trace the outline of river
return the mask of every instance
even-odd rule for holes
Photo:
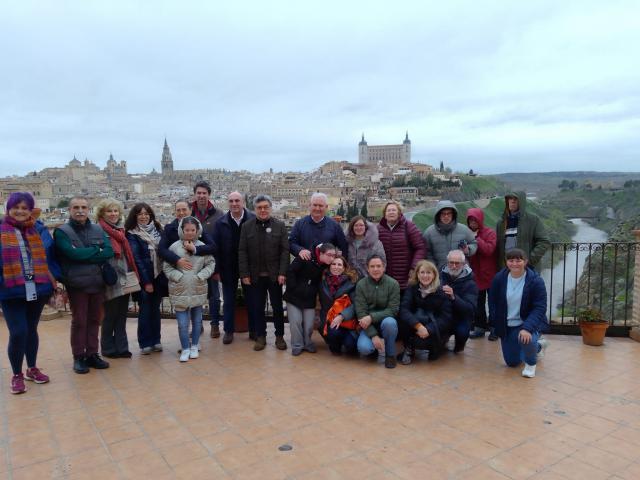
[[[589,254],[589,251],[570,251],[566,253],[566,269],[564,270],[565,280],[565,291],[571,291],[576,283],[576,255],[577,257],[577,274],[579,279],[583,270],[585,262]],[[608,234],[601,230],[595,228],[581,219],[569,219],[578,229],[572,238],[572,242],[587,243],[607,242]],[[557,311],[557,306],[562,300],[563,293],[562,289],[563,279],[563,262],[559,262],[553,268],[553,285],[551,303],[552,307],[551,312],[553,316]],[[549,292],[551,283],[551,269],[544,269],[541,274]],[[562,255],[562,252],[555,252],[553,256]]]

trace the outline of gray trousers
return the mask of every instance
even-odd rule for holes
[[[104,302],[104,317],[101,328],[101,351],[103,355],[112,355],[124,353],[129,350],[126,326],[127,313],[130,295],[126,294]]]
[[[290,329],[291,339],[290,339],[292,351],[305,349],[313,345],[311,338],[313,331],[315,315],[315,309],[301,309],[292,304],[287,301],[287,312]]]

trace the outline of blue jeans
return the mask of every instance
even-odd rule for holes
[[[335,329],[328,327],[327,332],[326,341],[329,346],[331,352],[337,353],[341,353],[343,345],[346,353],[352,354],[357,352],[357,345],[358,335],[356,331],[340,327]]]
[[[506,334],[501,340],[501,344],[504,361],[510,367],[518,367],[523,361],[529,365],[536,365],[537,355],[541,348],[538,342],[540,336],[539,332],[532,333],[531,341],[527,344],[521,344],[518,338],[521,327],[507,327]]]
[[[182,350],[188,349],[192,345],[194,346],[198,344],[201,332],[203,311],[203,307],[199,306],[182,311],[175,311],[178,324],[179,337]],[[191,319],[191,343],[189,337],[189,325]]]
[[[160,304],[162,299],[157,289],[152,293],[148,293],[143,288],[139,293],[139,303],[138,326],[137,332],[139,347],[141,348],[151,347],[161,342],[161,323]]]
[[[9,332],[8,354],[13,374],[18,374],[22,372],[23,359],[26,355],[27,367],[35,367],[39,343],[37,328],[41,313],[49,298],[48,296],[39,298],[37,300],[29,302],[22,298],[13,298],[0,301]]]
[[[385,352],[386,356],[396,356],[395,343],[398,333],[398,328],[397,321],[392,317],[387,317],[382,320],[379,329],[377,326],[378,332],[384,338]],[[360,354],[365,355],[370,355],[376,350],[370,337],[362,329],[357,341],[357,348]]]
[[[209,302],[210,322],[211,325],[218,325],[221,318],[220,313],[220,308],[221,304],[220,295],[219,282],[210,277],[208,281]]]

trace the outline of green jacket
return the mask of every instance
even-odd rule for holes
[[[526,194],[523,192],[513,192],[505,195],[505,209],[501,218],[498,222],[496,229],[497,235],[497,255],[498,269],[505,267],[505,232],[507,224],[507,220],[509,213],[507,196],[517,196],[519,203],[519,215],[517,239],[517,247],[523,250],[529,258],[529,265],[535,267],[550,246],[550,242],[542,222],[539,217],[526,211],[527,205]]]
[[[357,283],[356,288],[355,303],[356,315],[358,319],[370,315],[372,319],[371,325],[366,329],[365,333],[371,338],[379,334],[380,330],[379,326],[383,319],[389,317],[397,318],[400,302],[400,287],[397,281],[385,274],[378,282],[375,281],[368,276],[362,279]]]

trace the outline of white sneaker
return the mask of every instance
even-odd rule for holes
[[[180,356],[180,362],[187,362],[189,359],[191,350],[188,347],[187,349],[183,349]]]
[[[198,346],[196,345],[195,345],[190,348],[189,358],[194,359],[198,358],[199,356],[198,350]]]
[[[536,365],[530,365],[525,363],[525,367],[522,371],[522,376],[528,378],[533,378],[535,377]]]
[[[538,343],[542,349],[538,352],[537,356],[538,361],[539,360],[545,357],[546,350],[549,346],[549,342],[546,338],[543,337],[539,338]]]
[[[197,345],[196,343],[197,350],[199,351],[203,350],[202,349],[199,343]]]

